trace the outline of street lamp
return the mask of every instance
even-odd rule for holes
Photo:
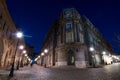
[[[20,50],[23,50],[24,48],[23,44],[22,46],[21,44],[19,47]]]
[[[94,51],[94,48],[92,47],[91,46],[89,50],[91,51]]]
[[[21,32],[17,32],[16,35],[17,39],[18,38],[16,46],[15,53],[13,58],[13,62],[11,68],[9,76],[12,77],[13,77],[14,71],[14,66],[15,60],[17,49],[19,43],[19,39],[23,37],[23,33]]]
[[[106,64],[106,58],[107,60],[106,55],[106,51],[103,51],[102,54],[102,64]]]
[[[19,56],[18,65],[17,63],[17,68],[15,69],[19,70],[20,58]],[[20,50],[23,50],[24,48],[23,44],[22,46],[21,44],[19,47]],[[21,54],[21,51],[20,52]]]
[[[105,55],[106,53],[107,52],[103,51],[102,54]]]
[[[37,57],[40,58],[40,56]]]
[[[90,47],[89,49],[92,53],[92,55],[93,61],[92,59],[93,63],[93,67],[95,67],[95,54],[93,52],[95,51],[94,47]]]
[[[24,55],[27,57],[27,54]]]
[[[45,48],[44,53],[48,53],[48,49],[46,49]]]
[[[41,55],[44,56],[44,53],[42,51]]]
[[[26,52],[26,50],[23,50],[23,54],[27,53]]]
[[[48,66],[47,65],[47,59],[48,59],[47,55],[45,56],[44,57],[44,63],[45,61],[44,67]],[[44,53],[48,54],[46,53],[48,53],[48,49],[44,49]]]
[[[17,32],[16,35],[17,38],[22,38],[23,37],[23,33],[21,32]]]

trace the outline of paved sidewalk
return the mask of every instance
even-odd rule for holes
[[[29,70],[31,68],[28,66],[24,66],[26,67],[21,68],[18,70],[14,70],[14,77],[10,78],[12,77],[9,77],[10,70],[6,69],[0,69],[0,80],[19,80],[16,78],[21,78],[19,77],[21,76],[17,77],[19,74],[18,75],[19,71],[25,70]],[[25,75],[27,75],[26,73]],[[16,72],[17,72],[17,73],[16,74]]]
[[[0,80],[9,80],[8,73],[9,75],[9,71],[0,69]]]
[[[2,71],[3,73],[2,72],[2,77],[0,77],[0,80],[120,80],[120,63],[115,64],[109,65],[99,68],[91,68],[79,69],[72,66],[57,67],[47,68],[42,67],[38,65],[33,65],[32,67],[28,66],[26,66],[22,68],[19,69],[21,70],[17,70],[13,73],[15,73],[14,78],[9,79],[8,77],[9,71],[4,71],[3,69],[3,72],[1,69],[0,73],[0,75]],[[6,75],[3,75],[4,74]]]

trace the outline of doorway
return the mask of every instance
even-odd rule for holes
[[[67,64],[70,65],[74,65],[75,63],[75,56],[73,51],[71,50],[69,50],[67,54]]]

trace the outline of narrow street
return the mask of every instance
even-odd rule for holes
[[[31,67],[30,66],[19,69],[21,70],[15,71],[15,75],[14,75],[15,77],[11,79],[9,79],[5,78],[8,76],[9,72],[10,71],[2,71],[1,69],[0,74],[0,78],[1,78],[0,80],[6,80],[4,79],[9,80],[119,80],[120,78],[120,74],[118,74],[120,71],[120,63],[116,63],[114,64],[105,66],[102,68],[92,68],[80,69],[72,67],[73,66],[67,67],[63,67],[55,68],[57,67],[51,68],[44,68],[39,66],[35,64]],[[6,77],[5,76],[6,73]],[[1,76],[2,75],[4,76]]]

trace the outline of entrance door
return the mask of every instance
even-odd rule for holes
[[[75,61],[74,53],[71,49],[69,52],[68,50],[67,57],[67,61],[68,65],[74,65]]]

